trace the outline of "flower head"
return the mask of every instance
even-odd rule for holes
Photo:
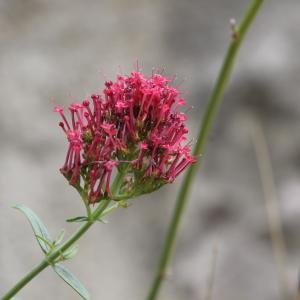
[[[196,158],[190,154],[190,148],[188,144],[184,145],[188,129],[185,124],[186,114],[177,110],[185,105],[185,100],[179,97],[179,90],[169,85],[170,81],[165,77],[159,74],[153,74],[149,79],[139,72],[132,72],[130,76],[117,76],[116,82],[106,81],[103,95],[92,95],[91,99],[86,99],[81,103],[74,103],[69,106],[70,118],[66,117],[64,111],[61,107],[57,107],[53,110],[61,115],[62,120],[58,125],[63,129],[69,143],[66,159],[61,171],[71,185],[86,191],[87,198],[89,205],[108,197],[114,199],[118,196],[113,195],[111,189],[111,181],[117,172],[124,174],[124,179],[119,186],[118,195],[127,198],[150,192],[173,180],[190,165],[196,162]]]

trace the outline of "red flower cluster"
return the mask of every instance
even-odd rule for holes
[[[185,125],[186,117],[184,113],[177,111],[180,107],[185,105],[185,100],[179,97],[179,91],[175,88],[168,85],[170,81],[160,74],[153,74],[150,78],[146,78],[139,72],[134,72],[129,76],[117,76],[116,82],[106,81],[103,96],[97,95],[91,95],[92,106],[88,98],[81,103],[74,103],[69,106],[72,121],[68,121],[61,107],[56,107],[55,111],[61,115],[62,120],[59,124],[68,138],[69,145],[64,166],[60,170],[72,185],[86,189],[89,204],[97,202],[106,197],[115,198],[111,191],[111,181],[117,171],[126,174],[124,181],[121,185],[124,197],[131,197],[153,191],[166,183],[171,182],[185,169],[197,160],[190,153],[190,148],[188,144],[182,145],[189,130]]]

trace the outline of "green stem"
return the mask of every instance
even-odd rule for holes
[[[106,209],[110,202],[110,200],[102,200],[96,209],[89,216],[88,221],[81,226],[73,235],[51,254],[43,259],[41,263],[36,266],[26,275],[12,288],[5,294],[4,294],[0,300],[7,300],[12,298],[19,291],[29,282],[42,271],[47,267],[55,262],[57,258],[74,244],[94,223],[101,215]],[[114,181],[112,188],[113,194],[117,194],[120,183],[124,175],[120,173],[118,173]]]
[[[87,193],[85,189],[80,193],[80,194],[85,206],[88,219],[91,219],[92,217],[92,211],[88,202],[87,195]]]
[[[196,144],[193,153],[196,156],[203,154],[207,139],[212,127],[214,120],[222,99],[226,85],[228,82],[237,54],[245,35],[264,1],[265,0],[253,0],[247,10],[239,26],[233,28],[232,40],[229,46],[222,66],[215,85],[201,124]],[[177,199],[175,208],[167,234],[163,250],[160,259],[157,271],[151,288],[147,298],[149,300],[153,300],[157,299],[158,294],[173,252],[179,226],[187,203],[188,197],[193,179],[200,164],[195,164],[190,167],[187,172],[182,183]]]
[[[123,182],[124,177],[126,174],[126,172],[125,171],[121,172],[119,171],[116,176],[112,185],[112,187],[113,195],[115,196],[114,200],[118,198],[120,189]]]

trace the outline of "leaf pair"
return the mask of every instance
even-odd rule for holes
[[[38,243],[45,255],[49,255],[63,240],[64,236],[64,231],[61,232],[56,240],[53,240],[46,227],[40,219],[32,210],[27,207],[23,205],[15,205],[14,207],[22,212],[27,218],[30,223]],[[89,300],[91,299],[89,293],[79,280],[65,267],[61,264],[56,263],[54,262],[52,266],[55,272],[70,286],[84,299]],[[79,249],[75,246],[62,253],[62,259],[69,259],[73,257]]]

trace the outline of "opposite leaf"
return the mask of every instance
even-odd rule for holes
[[[87,300],[91,300],[91,298],[88,291],[86,289],[81,283],[78,279],[78,278],[73,275],[67,268],[60,264],[55,264],[53,267],[54,271],[69,285],[84,299]]]
[[[43,252],[46,253],[50,251],[51,250],[49,246],[53,241],[45,225],[33,211],[27,207],[23,205],[15,205],[13,207],[23,212],[29,221],[34,232],[36,238]],[[44,242],[46,241],[50,242],[48,243]],[[42,237],[42,239],[41,238],[37,237]],[[42,240],[43,238],[45,241]]]

